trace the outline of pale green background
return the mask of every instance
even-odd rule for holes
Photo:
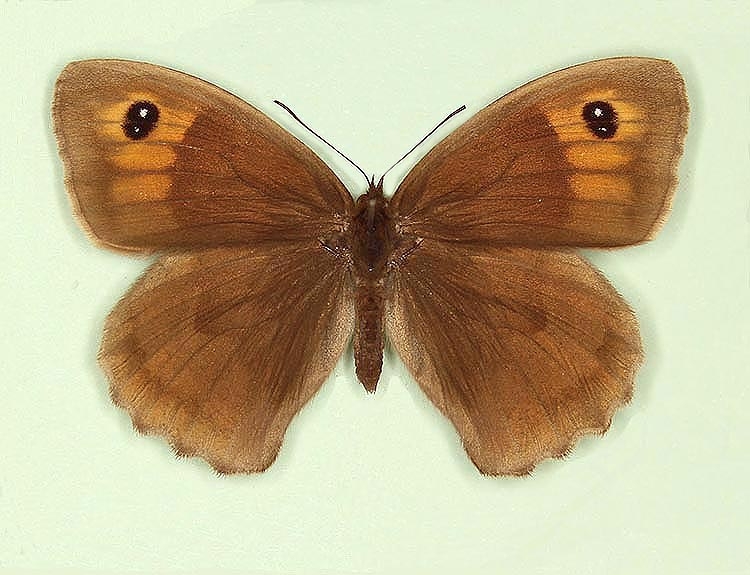
[[[208,5],[5,1],[0,6],[0,50],[3,73],[0,104],[0,232],[2,236],[2,363],[0,433],[0,572],[141,573],[562,573],[665,574],[750,572],[748,472],[750,433],[748,383],[749,272],[750,11],[747,3],[580,2],[567,4],[476,2],[273,2]],[[300,128],[270,102],[279,97],[368,171],[383,171],[449,111],[465,102],[470,109],[440,132],[443,136],[493,98],[543,73],[599,57],[630,54],[671,58],[684,73],[691,101],[691,126],[672,216],[657,240],[647,245],[593,256],[640,315],[647,356],[633,403],[618,416],[606,437],[583,440],[568,459],[542,464],[530,479],[481,478],[467,459],[454,432],[421,395],[396,358],[390,355],[377,395],[368,397],[354,379],[350,353],[290,429],[277,464],[260,476],[218,477],[200,460],[175,460],[164,441],[136,436],[125,413],[111,406],[95,357],[104,315],[148,263],[93,248],[72,218],[50,127],[49,106],[55,76],[70,59],[122,56],[167,65],[210,80],[251,101],[298,134]],[[364,184],[351,168],[303,133],[356,194]],[[391,191],[418,155],[392,173],[386,184]]]

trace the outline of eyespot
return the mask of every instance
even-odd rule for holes
[[[602,101],[596,101],[585,104],[582,110],[582,116],[592,134],[602,139],[608,139],[614,136],[618,127],[618,118],[617,113],[610,103]]]
[[[127,138],[134,140],[139,140],[144,138],[155,128],[159,115],[159,111],[156,105],[147,101],[139,101],[132,104],[125,115],[125,119],[122,125],[123,131]]]

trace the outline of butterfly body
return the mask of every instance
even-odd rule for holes
[[[384,320],[389,287],[388,274],[409,249],[415,249],[419,239],[406,236],[398,230],[395,219],[388,210],[388,200],[384,196],[382,179],[376,184],[373,177],[366,193],[357,198],[354,214],[347,239],[349,244],[346,254],[351,270],[355,291],[355,327],[353,337],[353,348],[357,376],[367,391],[374,392],[381,373],[383,353],[385,342],[385,325]]]
[[[356,372],[359,380],[368,391],[374,392],[381,373],[383,353],[385,342],[385,328],[383,320],[385,312],[385,286],[387,270],[396,235],[392,220],[387,211],[387,202],[383,194],[382,182],[376,186],[372,182],[367,193],[360,196],[356,202],[350,237],[351,245],[350,253],[352,274],[355,287],[355,327],[353,337],[353,346]]]
[[[680,74],[669,61],[640,58],[618,58],[587,63],[542,77],[491,103],[425,155],[388,198],[380,180],[355,201],[335,174],[307,147],[251,105],[200,79],[150,64],[113,60],[90,60],[68,64],[56,83],[53,119],[72,204],[83,226],[100,245],[159,257],[107,317],[99,359],[108,377],[113,400],[128,411],[137,430],[165,436],[179,454],[201,456],[222,473],[262,471],[275,460],[290,420],[320,387],[351,340],[358,378],[367,391],[374,391],[381,373],[385,341],[389,341],[427,397],[454,424],[472,461],[486,475],[524,475],[543,459],[565,455],[582,434],[606,432],[615,411],[629,400],[643,355],[636,317],[614,287],[573,248],[625,246],[649,240],[665,220],[676,184],[676,171],[687,126],[688,103]]]

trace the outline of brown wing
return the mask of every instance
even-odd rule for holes
[[[137,430],[166,436],[179,454],[203,456],[219,473],[262,471],[274,461],[290,420],[320,387],[346,346],[353,328],[352,293],[339,260],[326,252],[316,256],[316,265],[310,265],[311,254],[320,248],[313,239],[302,245],[256,248],[218,248],[189,254],[164,257],[155,263],[118,304],[107,320],[99,359],[110,379],[112,399],[130,413]]]
[[[650,238],[667,212],[676,182],[676,171],[687,126],[688,107],[683,82],[676,68],[668,61],[638,58],[619,58],[592,62],[556,72],[525,85],[487,106],[430,151],[404,179],[390,205],[403,232],[425,238],[478,242],[484,245],[611,246],[633,244]]]
[[[518,248],[479,248],[426,240],[392,273],[393,288],[387,316],[387,334],[403,361],[428,397],[454,423],[473,462],[486,475],[526,475],[541,459],[565,455],[581,434],[605,432],[616,409],[628,401],[642,356],[636,317],[603,276],[584,260],[571,252]]]
[[[67,187],[80,218],[96,240],[110,247],[142,251],[224,245],[276,239],[309,239],[337,229],[352,210],[352,198],[330,169],[309,149],[252,106],[209,83],[175,71],[145,63],[111,60],[89,60],[69,64],[57,79],[53,107],[54,126],[65,167]]]

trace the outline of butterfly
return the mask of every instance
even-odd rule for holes
[[[428,398],[453,423],[474,466],[487,475],[526,475],[543,459],[566,455],[581,435],[605,433],[616,410],[629,401],[643,353],[636,316],[603,275],[576,252],[576,248],[610,248],[641,243],[652,237],[668,215],[687,126],[688,106],[682,77],[670,61],[641,58],[613,58],[582,64],[539,78],[490,103],[428,152],[387,198],[381,181],[371,179],[365,193],[354,199],[333,171],[309,148],[254,107],[210,83],[170,69],[133,61],[91,60],[70,63],[56,80],[52,116],[67,187],[78,220],[95,242],[110,249],[158,256],[106,318],[99,356],[115,404],[127,410],[137,431],[164,436],[179,455],[201,456],[219,473],[260,472],[274,462],[291,419],[322,385],[351,341],[358,380],[369,393],[375,391],[388,341]]]

